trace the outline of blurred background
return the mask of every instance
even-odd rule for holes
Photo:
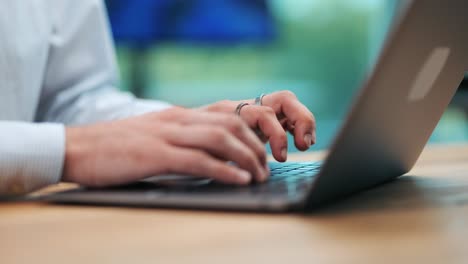
[[[318,123],[317,134],[318,142],[314,149],[322,149],[328,147],[343,119],[356,93],[372,66],[395,16],[400,8],[397,0],[106,0],[109,16],[116,45],[121,74],[121,89],[131,91],[140,97],[159,99],[187,107],[198,106],[224,99],[236,100],[255,97],[260,94],[285,89],[292,90],[315,115]],[[468,140],[468,99],[465,82],[431,138],[431,142],[458,142]],[[294,152],[293,143],[290,150]]]

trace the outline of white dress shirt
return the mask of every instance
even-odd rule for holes
[[[65,145],[64,125],[74,125],[114,119],[167,108],[171,105],[162,102],[137,100],[132,95],[117,91],[116,86],[118,76],[113,44],[110,35],[104,4],[99,0],[1,0],[0,5],[0,195],[25,193],[60,181],[64,161]]]

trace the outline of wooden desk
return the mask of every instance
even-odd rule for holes
[[[0,203],[0,263],[198,263],[341,263],[468,263],[468,145],[452,146],[432,146],[427,148],[417,166],[409,175],[388,184],[355,196],[311,215],[275,215],[122,208],[74,206],[62,206],[38,203]],[[322,154],[307,154],[318,159]],[[307,156],[296,155],[294,159],[303,159]]]

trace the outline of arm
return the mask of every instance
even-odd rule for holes
[[[135,99],[131,94],[120,92],[115,88],[117,80],[117,69],[112,41],[110,37],[104,6],[100,0],[66,1],[60,0],[49,3],[55,7],[49,9],[51,33],[47,63],[36,117],[35,124],[23,122],[0,121],[0,138],[2,142],[0,146],[0,195],[26,193],[57,182],[61,179],[66,151],[65,129],[64,125],[92,123],[104,120],[118,119],[151,111],[160,111],[171,106],[162,102]]]
[[[57,8],[50,9],[53,31],[51,39],[48,63],[40,102],[37,115],[37,121],[58,122],[66,124],[77,124],[94,123],[98,121],[111,120],[152,111],[158,111],[171,107],[167,103],[135,99],[131,94],[118,91],[115,87],[118,78],[114,47],[110,35],[104,6],[101,0],[88,0],[86,1],[56,1]]]
[[[286,125],[287,130],[294,132],[297,146],[304,150],[311,145],[315,126],[310,112],[288,93],[280,93],[265,98],[265,106],[251,106],[241,113],[244,121],[232,114],[237,102],[227,102],[213,105],[204,109],[209,111],[172,108],[167,110],[126,119],[121,118],[146,112],[166,109],[170,106],[164,103],[139,101],[130,95],[117,92],[114,88],[116,69],[112,46],[107,29],[102,3],[95,0],[83,1],[59,1],[55,2],[57,12],[51,15],[55,25],[43,90],[36,120],[70,124],[81,124],[113,119],[121,120],[78,127],[68,127],[64,129],[61,125],[51,125],[50,131],[40,125],[31,125],[29,135],[16,136],[15,129],[8,128],[12,141],[33,135],[36,128],[42,136],[22,148],[26,153],[17,152],[21,155],[13,160],[24,160],[23,164],[9,161],[8,166],[12,166],[8,178],[22,182],[35,181],[20,191],[29,191],[58,180],[61,175],[63,180],[90,186],[104,186],[127,183],[150,176],[168,173],[176,173],[210,177],[223,182],[245,184],[252,180],[263,181],[268,177],[265,148],[248,126],[260,129],[266,139],[275,140],[273,154],[280,161],[285,161],[286,139],[281,123]],[[43,140],[48,151],[36,153],[46,160],[54,174],[44,170],[40,174],[40,165],[28,163],[29,154],[28,149],[38,145]],[[230,165],[224,161],[233,161],[238,167]],[[58,5],[71,5],[61,9]],[[1,154],[8,152],[0,149]]]

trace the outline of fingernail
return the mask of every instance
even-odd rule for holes
[[[284,147],[281,151],[281,156],[283,159],[284,160],[288,159],[287,158],[287,149],[285,148]]]
[[[307,147],[310,147],[312,143],[313,137],[311,134],[305,134],[304,139],[304,140],[307,145]]]
[[[239,179],[239,182],[242,183],[248,183],[250,182],[252,177],[250,173],[246,171],[240,171],[238,175]]]

